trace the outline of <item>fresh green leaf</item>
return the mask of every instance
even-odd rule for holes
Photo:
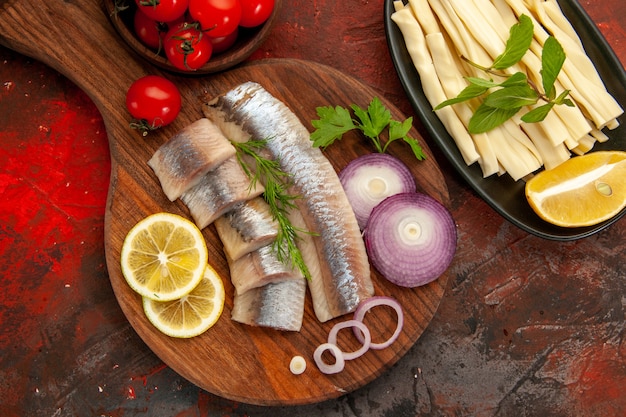
[[[438,110],[449,105],[457,104],[480,96],[485,93],[489,88],[482,85],[471,83],[460,92],[458,96],[450,99],[446,100],[435,107],[434,110]]]
[[[374,98],[370,103],[366,111],[354,103],[351,107],[355,115],[359,120],[361,129],[366,136],[373,139],[377,139],[380,134],[389,123],[391,120],[391,115],[388,109],[384,107],[378,98]]]
[[[545,40],[542,52],[542,67],[541,72],[543,89],[545,94],[550,100],[554,99],[556,95],[554,85],[559,73],[561,70],[566,58],[565,53],[560,43],[554,37],[550,36]]]
[[[505,69],[514,65],[520,61],[530,47],[533,37],[534,26],[531,19],[526,15],[522,14],[519,19],[519,22],[511,27],[509,34],[509,38],[507,41],[504,52],[496,58],[492,66],[495,69]]]
[[[310,135],[313,142],[313,146],[325,148],[330,145],[336,140],[339,140],[347,132],[356,128],[348,109],[338,106],[334,108],[330,106],[316,108],[319,119],[312,121],[312,125],[317,129]]]
[[[554,100],[553,100],[556,105],[560,105],[564,104],[570,107],[574,107],[574,103],[568,98],[567,99],[568,94],[569,96],[570,90],[565,90]]]
[[[485,133],[500,125],[513,116],[520,110],[519,108],[515,109],[499,109],[487,106],[483,102],[476,110],[470,119],[468,126],[468,131],[472,134]]]
[[[484,104],[489,107],[504,109],[509,109],[520,108],[527,105],[531,105],[536,103],[538,99],[538,93],[527,84],[522,86],[517,85],[510,87],[505,87],[495,91],[487,96],[484,101]]]
[[[543,121],[556,103],[551,102],[535,108],[522,116],[521,120],[527,123],[534,123]]]
[[[333,107],[329,106],[316,108],[319,119],[311,121],[315,129],[310,137],[313,142],[312,147],[325,147],[340,139],[347,131],[358,130],[373,143],[377,151],[383,153],[392,142],[401,139],[410,146],[415,156],[419,160],[427,158],[417,140],[408,136],[414,118],[410,117],[402,122],[393,119],[389,110],[382,103],[379,98],[374,97],[365,110],[354,103],[350,106],[354,113],[355,119],[351,118],[350,110],[340,106]],[[386,128],[388,130],[387,141],[383,144],[380,136]]]
[[[424,160],[426,159],[426,155],[416,139],[406,136],[404,137],[403,138],[404,142],[408,144],[411,148],[416,159],[420,160]]]
[[[521,72],[517,72],[507,78],[506,80],[499,84],[499,86],[506,87],[518,86],[523,85],[528,85],[528,80],[526,74],[525,74]]]
[[[483,87],[487,89],[499,86],[500,84],[496,82],[491,79],[485,79],[477,77],[464,77],[469,83],[478,86]]]

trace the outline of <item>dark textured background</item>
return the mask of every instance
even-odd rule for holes
[[[451,210],[458,225],[459,248],[451,268],[456,279],[450,281],[439,311],[421,339],[391,370],[372,383],[337,400],[307,406],[266,408],[235,403],[202,391],[170,370],[146,347],[126,321],[111,290],[104,261],[103,219],[110,167],[105,129],[100,115],[85,94],[58,73],[30,59],[0,47],[0,367],[0,416],[303,416],[355,417],[464,416],[617,416],[626,415],[626,345],[624,340],[626,301],[626,220],[597,235],[576,242],[560,243],[535,238],[512,226],[479,200],[440,157],[452,199]],[[410,116],[412,111],[392,67],[383,31],[383,0],[290,0],[285,3],[271,37],[251,59],[290,57],[312,60],[330,65],[369,84]],[[626,4],[619,0],[582,2],[619,56],[626,63]]]

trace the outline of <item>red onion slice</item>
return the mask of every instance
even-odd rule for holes
[[[360,228],[364,229],[373,208],[388,196],[399,193],[416,191],[416,184],[411,172],[405,164],[398,159],[388,154],[380,153],[373,153],[361,156],[351,161],[339,174],[339,178],[357,219]]]
[[[337,345],[329,343],[323,343],[317,347],[313,354],[314,360],[316,364],[322,373],[327,374],[332,374],[341,372],[345,366],[345,362],[344,357],[342,352]],[[336,360],[334,364],[328,364],[324,361],[322,357],[323,353],[328,350],[334,356]]]
[[[404,317],[402,308],[399,302],[393,298],[385,296],[375,296],[362,301],[354,312],[353,319],[359,322],[363,322],[366,314],[375,307],[380,306],[388,306],[394,309],[397,315],[397,324],[393,334],[384,342],[378,343],[370,342],[369,345],[370,349],[377,350],[385,349],[386,348],[396,341],[400,334],[404,324]],[[355,331],[354,334],[361,343],[364,343],[363,336]]]
[[[361,356],[368,351],[371,345],[371,335],[369,329],[362,321],[354,320],[345,320],[347,321],[339,322],[333,326],[328,335],[328,343],[332,344],[337,346],[337,337],[340,330],[351,327],[354,328],[355,335],[359,331],[361,337],[357,337],[362,346],[354,352],[343,352],[342,350],[344,360],[352,360]]]
[[[434,198],[422,193],[402,193],[388,197],[373,209],[364,234],[364,239],[371,263],[386,279],[397,285],[407,287],[417,287],[433,281],[445,272],[454,257],[457,237],[454,220],[446,208]]]

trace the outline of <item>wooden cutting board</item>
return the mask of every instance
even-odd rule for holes
[[[427,286],[410,290],[400,288],[388,283],[373,271],[376,294],[397,297],[405,310],[405,326],[398,341],[386,350],[368,352],[359,359],[348,362],[343,372],[329,376],[320,373],[311,359],[314,349],[326,340],[328,332],[336,320],[321,325],[315,318],[308,298],[303,327],[299,333],[287,333],[237,324],[230,320],[233,291],[221,246],[212,225],[203,231],[209,248],[210,262],[225,280],[227,299],[223,315],[214,327],[201,336],[186,340],[170,338],[156,331],[143,315],[140,298],[126,285],[119,266],[120,248],[129,228],[148,215],[162,210],[190,217],[181,202],[171,203],[163,194],[156,178],[146,163],[154,151],[175,132],[201,116],[201,97],[214,97],[245,81],[256,81],[289,106],[310,130],[316,106],[358,104],[365,107],[377,94],[367,86],[330,68],[310,62],[291,60],[271,60],[259,61],[216,75],[194,78],[163,74],[179,86],[183,99],[183,112],[173,124],[144,138],[128,126],[130,118],[124,107],[125,92],[134,79],[149,73],[162,74],[132,54],[115,33],[101,4],[95,0],[54,1],[26,0],[5,0],[0,3],[0,43],[43,62],[67,76],[88,94],[102,114],[108,135],[112,162],[110,187],[105,216],[105,245],[107,266],[115,296],[133,328],[151,349],[168,365],[184,377],[211,393],[237,401],[263,405],[288,405],[312,403],[338,397],[370,382],[399,360],[420,336],[432,318],[443,295],[448,278],[447,274]],[[403,144],[393,146],[396,155],[411,167],[420,190],[448,204],[448,192],[439,168],[424,141],[420,140],[428,155],[427,161],[416,163]],[[349,135],[325,153],[338,171],[358,155],[372,152],[372,147],[357,135]],[[395,327],[395,316],[382,310],[367,322],[375,338],[388,336]],[[310,365],[304,374],[295,377],[288,371],[289,362],[294,355],[303,355]],[[396,118],[405,118],[392,104],[380,97]],[[349,343],[348,332],[341,332],[340,343]],[[412,130],[412,136],[419,138],[418,131]]]

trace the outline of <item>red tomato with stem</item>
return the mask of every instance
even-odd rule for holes
[[[273,11],[275,4],[275,0],[240,0],[242,8],[242,14],[240,22],[240,26],[250,28],[258,26],[264,23],[269,18]]]
[[[215,38],[226,36],[232,33],[239,25],[242,14],[242,8],[240,0],[189,0],[189,13],[192,19],[200,23],[202,31]]]
[[[171,22],[179,18],[185,14],[189,5],[189,0],[135,0],[135,2],[139,10],[140,10],[150,18],[158,22]]]
[[[144,136],[150,131],[167,125],[173,122],[179,114],[182,103],[180,92],[174,83],[163,77],[155,75],[149,75],[138,79],[132,83],[127,92],[126,97],[126,105],[127,109],[131,115],[136,120],[131,123],[131,127],[142,131]]]
[[[166,35],[164,46],[165,53],[168,59],[176,68],[187,71],[192,70],[197,70],[207,63],[212,54],[212,45],[208,36],[198,28],[196,24],[183,23],[170,29]]]

